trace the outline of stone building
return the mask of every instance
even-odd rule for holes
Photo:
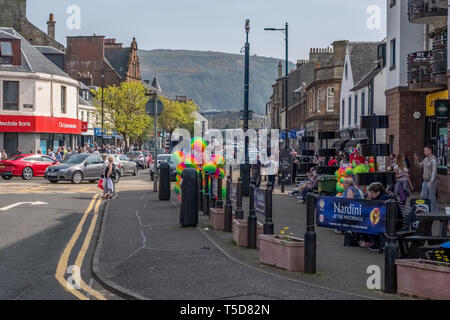
[[[319,148],[318,131],[339,131],[340,107],[340,95],[342,78],[344,67],[345,54],[348,41],[335,41],[333,44],[333,49],[318,49],[320,54],[324,52],[328,54],[329,60],[318,60],[315,64],[314,75],[314,79],[311,84],[307,86],[306,91],[307,97],[306,120],[306,128],[308,136],[314,136],[316,139],[315,148]]]
[[[50,46],[64,52],[64,46],[55,40],[55,27],[56,23],[53,14],[50,14],[50,18],[47,23],[48,27],[48,34],[42,31],[31,23],[27,18],[27,0],[0,0],[0,27],[8,27],[14,29],[31,44],[37,46]]]
[[[103,36],[85,36],[67,37],[67,47],[65,61],[65,71],[72,77],[88,86],[102,87],[102,73],[104,78],[104,86],[120,85],[123,82],[141,82],[137,42],[134,37],[130,47],[124,48],[121,43],[116,43],[115,39],[107,39]]]

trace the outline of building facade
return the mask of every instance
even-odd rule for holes
[[[78,88],[79,84],[51,62],[17,32],[10,28],[0,28],[0,146],[6,149],[8,155],[13,155],[19,146],[24,153],[35,152],[40,149],[45,153],[49,149],[53,149],[63,145],[67,147],[75,147],[77,137],[81,132],[81,122],[78,118]]]
[[[386,108],[390,123],[390,127],[387,131],[387,141],[391,146],[394,153],[402,153],[412,160],[414,154],[423,155],[423,146],[428,145],[433,145],[439,162],[438,187],[438,192],[442,201],[447,201],[450,193],[450,185],[448,171],[448,119],[437,119],[434,104],[435,99],[448,99],[448,52],[447,37],[448,15],[448,0],[409,0],[401,1],[387,0],[387,53]],[[411,177],[414,184],[419,187],[422,180],[421,171],[417,168],[411,168]]]

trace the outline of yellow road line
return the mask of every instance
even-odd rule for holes
[[[75,231],[65,248],[60,258],[55,275],[55,277],[64,289],[74,295],[81,300],[88,300],[90,299],[77,290],[68,288],[66,278],[65,280],[65,275],[68,265],[68,260],[72,250],[80,235],[83,229],[82,228],[86,220],[88,215],[92,210],[97,199],[99,194],[93,195],[93,197],[89,206],[85,212],[82,218]]]
[[[79,267],[80,271],[82,266],[84,258],[89,246],[97,221],[99,209],[102,199],[98,199],[96,204],[93,218],[82,247],[80,250],[76,260],[75,265]],[[89,286],[81,279],[81,288],[85,291],[94,296],[100,300],[107,300],[101,293],[93,289]]]

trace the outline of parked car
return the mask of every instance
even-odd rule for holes
[[[176,169],[177,165],[173,160],[170,154],[165,154],[163,155],[158,155],[157,162],[157,169],[159,169],[161,163],[164,162],[168,162],[171,170],[171,181],[175,181],[176,179],[177,174]],[[153,181],[154,179],[154,163],[150,171],[151,180]]]
[[[147,167],[144,154],[140,151],[130,151],[126,153],[126,157],[127,155],[132,161],[136,163],[139,168],[146,169]]]
[[[79,184],[84,181],[94,182],[100,180],[104,170],[104,162],[99,154],[76,154],[61,163],[48,167],[45,172],[44,177],[52,183],[56,183],[60,181],[70,181],[75,184]]]
[[[27,154],[25,155],[17,155],[6,160],[0,161],[0,176],[5,180],[10,180],[13,176],[17,176],[21,177],[25,180],[30,180],[34,177],[43,177],[46,169],[50,166],[55,165],[57,161],[49,157],[44,155],[34,154]]]
[[[131,160],[128,156],[120,154],[115,154],[111,155],[113,156],[115,160],[114,162],[118,171],[120,177],[122,177],[129,174],[135,176],[136,176],[138,172],[138,168],[136,163]]]

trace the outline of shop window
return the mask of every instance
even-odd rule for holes
[[[66,95],[66,88],[65,86],[61,86],[61,113],[65,114],[67,112],[67,108],[66,103],[67,102]]]
[[[13,81],[3,81],[3,109],[6,110],[19,110],[19,82]]]

